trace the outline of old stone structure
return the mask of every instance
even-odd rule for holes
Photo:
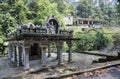
[[[48,57],[50,57],[51,56],[50,51],[50,45],[53,41],[56,45],[57,49],[57,53],[58,63],[59,64],[63,63],[63,57],[61,49],[62,49],[63,43],[64,42],[66,42],[68,46],[68,62],[71,62],[72,60],[72,40],[76,40],[77,39],[73,38],[73,31],[71,30],[61,30],[59,24],[58,19],[53,16],[51,16],[47,19],[46,26],[46,27],[42,28],[44,27],[35,26],[35,25],[31,23],[22,25],[17,28],[16,29],[14,32],[10,32],[8,35],[7,41],[9,41],[8,50],[9,50],[8,53],[9,58],[18,66],[22,66],[23,65],[25,70],[28,70],[30,68],[29,61],[33,59],[40,59],[41,61],[41,65],[46,65],[47,58],[46,53],[46,48],[48,48]]]
[[[78,19],[74,19],[73,24],[73,25],[77,26],[82,25],[93,25],[97,24],[101,25],[104,24],[102,25],[109,23],[105,20],[97,20],[90,18],[76,18]]]

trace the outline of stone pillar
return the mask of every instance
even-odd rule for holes
[[[62,64],[63,63],[63,59],[62,50],[63,42],[58,42],[57,45],[57,54],[58,60],[58,64]]]
[[[66,43],[68,44],[68,62],[72,62],[72,45],[71,41]]]
[[[82,26],[83,24],[83,20],[81,20],[82,22]]]
[[[16,64],[17,62],[17,52],[16,47],[17,46],[13,45],[13,51],[14,55],[12,56],[14,56],[13,59],[15,60],[13,60]]]
[[[77,25],[79,25],[79,20],[77,20]]]
[[[47,61],[46,52],[46,46],[41,46],[41,63],[44,67],[45,66]]]
[[[90,25],[90,21],[88,21],[88,25]]]
[[[93,25],[93,21],[91,21],[92,26]]]
[[[62,47],[60,45],[58,48],[58,64],[61,64],[63,62],[63,58],[62,51],[61,52]]]
[[[51,56],[50,44],[48,44],[48,57],[52,57]]]
[[[12,48],[11,50],[11,44],[9,42],[8,47],[8,58],[10,58],[11,60],[12,56],[12,50],[11,52]]]
[[[72,62],[72,47],[70,45],[69,49],[68,58],[68,62]]]
[[[93,21],[91,21],[92,27],[93,27],[94,23],[93,25]]]
[[[29,69],[29,53],[30,47],[28,46],[24,46],[23,49],[24,62],[24,69],[27,70]]]
[[[22,47],[20,45],[18,48],[18,66],[22,66],[23,65],[22,62]]]
[[[13,57],[13,44],[9,45],[12,47],[10,47],[11,51],[11,60]]]
[[[60,47],[56,45],[57,49],[57,55],[56,59],[60,58],[58,57],[59,53],[58,51],[60,50],[58,48]]]
[[[79,19],[79,24],[81,24],[81,21]]]
[[[41,53],[41,47],[39,43],[38,47],[38,51],[40,59],[42,58],[42,53],[41,55],[42,51]]]
[[[11,59],[14,63],[14,56],[15,58],[14,53],[14,44],[12,44],[11,47],[12,51],[11,49],[12,55],[12,59]]]

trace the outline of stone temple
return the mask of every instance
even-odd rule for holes
[[[78,40],[75,38],[73,38],[73,31],[71,30],[61,30],[60,27],[58,19],[53,16],[50,16],[47,20],[44,28],[39,26],[35,26],[34,24],[30,23],[21,25],[18,29],[17,27],[16,30],[12,32],[8,33],[8,36],[7,41],[9,42],[8,45],[8,53],[9,59],[15,63],[17,67],[18,66],[24,66],[24,69],[27,70],[30,68],[30,60],[35,59],[39,59],[42,66],[44,66],[46,65],[47,57],[49,57],[51,56],[50,49],[50,44],[55,42],[57,50],[57,54],[56,58],[58,59],[58,64],[62,64],[63,62],[63,57],[61,49],[62,49],[63,43],[64,42],[66,42],[68,46],[68,62],[71,62],[72,60],[72,41],[74,40]],[[47,55],[49,56],[46,56],[46,49],[48,49]]]

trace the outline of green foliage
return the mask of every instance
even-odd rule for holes
[[[113,26],[117,25],[118,20],[117,17],[117,13],[116,6],[112,6],[109,4],[105,3],[105,1],[103,0],[99,0],[99,5],[98,2],[94,0],[95,1],[91,0],[80,0],[79,3],[78,7],[76,8],[77,10],[77,14],[76,12],[77,16],[84,18],[92,17],[93,18],[97,20],[107,20],[109,22],[109,26]],[[97,7],[96,5],[97,3]]]
[[[117,11],[118,19],[119,19],[118,24],[120,24],[120,0],[118,0],[119,5],[118,3],[117,7]]]
[[[87,17],[92,16],[93,12],[93,4],[91,0],[80,0],[79,4],[77,8],[77,16],[84,18],[89,18]]]
[[[77,33],[75,37],[82,39],[80,41],[76,41],[73,46],[75,46],[74,49],[78,51],[80,51],[91,50],[93,46],[95,36],[91,34],[87,33],[82,34],[78,33]]]
[[[50,3],[50,1],[48,0],[2,0],[4,1],[0,2],[0,45],[1,43],[0,49],[2,53],[4,50],[4,41],[3,41],[6,37],[8,32],[12,31],[12,29],[13,31],[15,27],[28,22],[33,22],[35,24],[41,25],[45,23],[45,19],[46,20],[48,16],[53,15],[57,16],[57,19],[58,17],[60,21],[60,25],[62,24],[61,17],[61,16],[59,12],[57,7],[59,6],[55,3]]]
[[[74,44],[74,48],[73,49],[77,51],[85,51],[94,50],[98,50],[102,48],[103,47],[107,46],[109,43],[109,39],[102,34],[103,33],[97,32],[95,34],[91,33],[84,33],[80,34],[82,33],[78,33],[77,32],[76,37],[82,39],[80,41],[76,41]]]
[[[62,52],[67,52],[68,48],[68,46],[65,42],[63,43]]]
[[[9,12],[11,16],[15,19],[16,23],[19,24],[25,23],[27,19],[26,18],[27,7],[25,5],[24,0],[9,0],[6,2],[10,8],[7,12]]]
[[[60,14],[65,15],[74,15],[75,12],[73,11],[75,10],[74,6],[70,4],[65,0],[50,0],[51,3],[56,3],[57,4],[57,8]]]
[[[50,0],[31,0],[33,1],[29,1],[27,4],[28,10],[29,10],[27,14],[27,18],[28,20],[32,20],[35,24],[39,24],[42,25],[45,21],[49,15],[53,15],[57,16],[55,15],[59,16],[60,14],[58,12],[56,7],[58,6],[54,3],[52,4],[48,1]]]
[[[17,27],[17,24],[21,24],[21,23],[25,22],[26,18],[24,17],[26,16],[25,13],[26,11],[25,6],[23,0],[5,0],[1,3],[0,4],[0,11],[1,9],[0,18],[0,30],[3,38],[6,37],[7,33],[12,30],[13,30],[16,25]]]
[[[99,33],[99,31],[96,35],[96,38],[93,40],[95,40],[94,44],[93,49],[97,49],[98,50],[102,48],[102,47],[106,47],[109,43],[109,39],[102,34],[104,33]]]
[[[114,36],[113,34],[113,41],[114,39],[113,44],[117,46],[118,45],[120,44],[120,35],[119,34],[115,34]]]
[[[45,23],[45,21],[49,15],[54,15],[61,19],[61,15],[59,13],[57,9],[57,4],[55,3],[50,3],[50,1],[48,0],[5,0],[1,2],[0,5],[0,29],[1,33],[0,34],[1,34],[5,37],[8,32],[12,30],[18,25],[19,25],[29,22],[33,22],[33,23],[41,25]],[[61,24],[63,23],[61,22],[60,22]]]
[[[5,47],[4,43],[0,43],[0,55],[4,55],[5,53],[5,49],[6,45]]]
[[[12,17],[11,16],[9,13],[4,15],[2,13],[0,16],[0,30],[2,33],[1,34],[5,36],[7,35],[7,34],[15,25],[16,24],[14,18]]]

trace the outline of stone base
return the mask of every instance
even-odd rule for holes
[[[24,68],[24,71],[29,71],[31,69],[29,68]]]
[[[71,60],[73,61],[68,61],[68,63],[73,63],[75,61]]]
[[[63,61],[62,63],[58,63],[58,65],[64,65]]]
[[[42,67],[47,67],[46,63],[45,65],[42,65]]]
[[[51,55],[46,56],[49,57],[51,57]]]

